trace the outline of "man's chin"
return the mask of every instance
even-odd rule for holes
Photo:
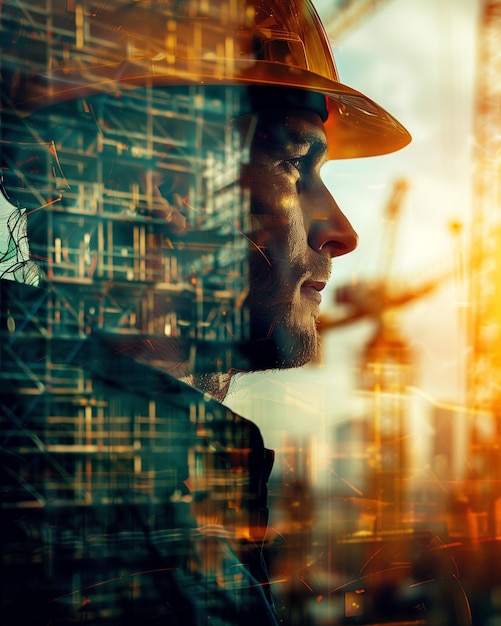
[[[312,361],[319,353],[320,340],[317,329],[291,329],[277,324],[270,336],[265,336],[261,333],[252,333],[252,340],[246,346],[245,355],[251,371],[260,371],[274,369],[288,369],[300,367]]]

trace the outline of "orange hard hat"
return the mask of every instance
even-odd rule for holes
[[[34,0],[20,8],[15,0],[2,10],[3,66],[10,64],[15,71],[9,94],[1,106],[15,109],[17,115],[27,115],[40,108],[61,101],[98,93],[120,93],[139,86],[202,85],[270,86],[298,90],[317,93],[324,97],[328,116],[325,125],[331,158],[361,157],[388,153],[400,149],[411,141],[408,131],[380,106],[364,95],[340,82],[328,37],[310,0],[70,0],[64,3],[51,3],[50,12],[46,13],[47,0]],[[266,95],[261,106],[266,109]]]

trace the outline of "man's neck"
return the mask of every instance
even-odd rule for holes
[[[224,400],[228,392],[231,382],[233,376],[229,373],[213,373],[209,374],[191,375],[182,379],[192,386],[197,388],[204,392],[209,394],[214,398],[220,402]]]

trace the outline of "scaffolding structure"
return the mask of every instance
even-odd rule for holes
[[[194,558],[187,547],[194,520],[202,527],[217,515],[232,537],[247,538],[257,530],[249,502],[256,490],[246,470],[254,427],[241,422],[227,409],[171,376],[181,359],[189,359],[191,370],[203,369],[208,358],[212,370],[227,371],[233,347],[248,338],[248,316],[243,304],[248,288],[248,245],[249,199],[238,183],[242,153],[237,133],[228,123],[239,96],[230,87],[207,91],[197,86],[161,89],[148,85],[120,94],[94,95],[42,109],[25,120],[4,111],[1,122],[3,209],[22,222],[40,278],[36,286],[0,279],[0,436],[2,452],[2,525],[5,544],[1,559],[14,581],[25,578],[27,594],[60,593],[64,603],[86,610],[89,621],[118,617],[116,594],[146,602],[156,589],[151,573],[128,584],[117,582],[90,589],[94,564],[108,559],[99,576],[112,575],[125,559],[141,568],[150,557],[146,545],[157,544],[179,565]],[[44,76],[81,46],[81,38],[89,36],[88,22],[96,18],[75,1],[55,7],[50,0],[2,5],[0,70],[15,86],[29,70]],[[3,586],[2,606],[13,602],[16,587]],[[96,50],[109,47],[104,27],[102,39],[92,40]],[[20,245],[13,230],[7,232],[8,248]],[[38,69],[23,55],[26,50],[39,64]],[[66,598],[67,585],[75,591]]]

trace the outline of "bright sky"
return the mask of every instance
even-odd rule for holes
[[[471,217],[471,162],[473,102],[476,55],[476,29],[480,0],[390,0],[377,3],[357,26],[333,43],[336,61],[342,81],[363,92],[386,108],[410,130],[413,143],[401,152],[383,157],[328,163],[325,169],[325,180],[339,204],[352,221],[361,236],[357,252],[334,262],[334,283],[324,297],[324,311],[331,311],[334,285],[378,276],[379,259],[382,252],[378,244],[385,230],[384,207],[395,180],[403,176],[409,181],[410,189],[402,206],[394,255],[393,275],[411,286],[418,286],[422,280],[450,271],[452,276],[430,297],[417,301],[403,312],[399,320],[403,334],[415,350],[418,373],[416,384],[424,404],[447,401],[461,402],[463,390],[463,358],[467,345],[461,323],[467,294],[465,284],[459,280],[457,270],[460,257],[468,249],[466,236],[459,240],[450,234],[450,221],[469,222]],[[230,404],[259,423],[265,431],[283,428],[283,409],[287,409],[287,428],[314,429],[323,419],[330,423],[356,413],[360,403],[354,388],[354,367],[365,342],[374,329],[366,323],[328,333],[324,339],[325,365],[321,368],[311,366],[299,371],[254,376],[242,383]],[[324,9],[334,5],[328,0],[318,0],[317,5],[325,21]]]
[[[473,103],[476,57],[476,32],[479,4],[477,0],[394,0],[379,3],[379,7],[366,14],[365,19],[343,39],[332,42],[341,79],[378,101],[407,126],[413,137],[412,145],[393,155],[354,162],[332,163],[326,168],[326,180],[341,205],[350,216],[360,234],[360,245],[358,251],[338,264],[338,272],[350,276],[363,277],[377,271],[380,250],[376,240],[385,226],[383,209],[394,179],[404,176],[410,184],[410,190],[402,208],[393,266],[394,275],[416,285],[424,278],[458,266],[460,242],[450,235],[450,223],[456,219],[468,224],[471,217],[471,162]],[[416,303],[403,315],[402,326],[408,339],[415,344],[421,361],[421,385],[440,400],[456,394],[456,384],[461,373],[456,366],[461,350],[458,341],[458,316],[464,313],[465,285],[459,282],[457,273],[435,296]]]

